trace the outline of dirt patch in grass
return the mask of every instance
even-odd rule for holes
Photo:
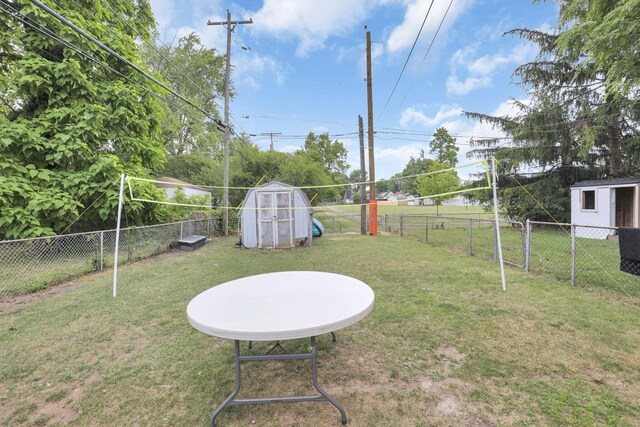
[[[95,371],[90,377],[75,385],[71,391],[66,394],[64,389],[57,393],[61,398],[57,399],[53,393],[49,396],[54,396],[38,406],[30,417],[31,424],[36,425],[38,420],[42,420],[46,419],[49,424],[66,424],[75,419],[79,416],[78,407],[79,402],[85,391],[94,383],[102,379],[102,375]]]
[[[42,290],[28,294],[0,297],[0,313],[5,312],[12,312],[26,307],[32,303],[42,301],[57,295],[64,294],[86,284],[87,278],[92,275],[105,274],[106,271],[90,273],[62,283],[50,286]],[[172,258],[188,254],[188,252],[173,249],[160,254],[148,257],[129,263],[131,265],[139,264],[146,265],[162,259]],[[112,270],[108,270],[107,272],[112,275]]]
[[[41,291],[24,295],[13,296],[0,298],[0,312],[11,312],[25,307],[34,302],[41,301],[56,295],[66,293],[83,285],[87,277],[83,277],[71,281],[49,287]]]

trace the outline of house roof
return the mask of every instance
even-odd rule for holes
[[[627,185],[640,184],[640,177],[627,177],[625,178],[604,179],[594,180],[589,180],[578,182],[571,186],[571,188],[586,187],[595,187],[612,186]]]
[[[211,192],[206,189],[199,186],[188,183],[175,178],[163,176],[165,177],[161,177],[155,178],[155,181],[160,181],[153,184],[158,188],[174,188],[179,186],[188,187],[194,189],[200,190],[206,192]]]

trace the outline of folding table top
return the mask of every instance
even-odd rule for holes
[[[266,341],[283,340],[316,336],[346,327],[362,319],[372,310],[374,303],[374,293],[368,285],[357,279],[342,275],[331,273],[307,271],[288,271],[250,276],[221,284],[203,292],[191,300],[187,308],[187,316],[190,324],[199,331],[218,337],[237,340]]]

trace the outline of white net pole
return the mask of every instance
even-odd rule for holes
[[[498,209],[497,185],[496,170],[496,161],[494,156],[492,162],[493,199],[495,219],[496,241],[498,252],[500,267],[501,271],[502,287],[503,291],[506,291],[506,282],[504,266],[504,262],[501,243]]]
[[[117,293],[117,284],[118,264],[119,242],[120,232],[121,216],[123,200],[124,184],[125,178],[125,174],[121,174],[118,207],[117,217],[116,234],[115,240],[114,261],[113,293],[113,297],[116,297]]]

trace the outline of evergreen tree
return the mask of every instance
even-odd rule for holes
[[[624,94],[611,80],[609,64],[592,60],[595,53],[581,50],[569,30],[555,34],[529,29],[516,29],[508,33],[537,44],[540,50],[536,60],[518,67],[514,74],[519,84],[528,90],[531,99],[527,102],[513,101],[520,111],[514,117],[494,117],[478,113],[465,113],[468,117],[487,122],[504,131],[513,139],[506,145],[500,140],[487,140],[475,141],[476,149],[470,154],[481,157],[496,156],[499,162],[499,186],[504,206],[511,217],[521,219],[551,220],[566,221],[570,219],[570,207],[569,186],[579,180],[597,178],[628,176],[640,172],[640,135],[636,124],[640,118],[640,105],[636,97]],[[580,3],[587,4],[580,0],[563,2],[560,25],[569,17],[578,19],[578,28],[584,16],[578,13],[569,14]],[[634,60],[640,67],[640,59],[636,56]]]

